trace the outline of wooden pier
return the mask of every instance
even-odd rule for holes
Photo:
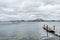
[[[55,27],[54,25],[54,30],[53,30],[49,27],[47,26],[49,25],[45,26],[44,24],[43,29],[47,31],[47,35],[48,37],[48,32],[53,34],[58,37],[60,37],[60,35],[55,33]]]

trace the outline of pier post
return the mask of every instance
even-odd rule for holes
[[[55,26],[54,24],[53,29],[55,32]]]
[[[48,36],[48,24],[47,26],[47,38]]]
[[[54,35],[54,37],[56,37],[55,34],[55,25],[53,25]]]
[[[45,23],[44,26],[45,28]]]

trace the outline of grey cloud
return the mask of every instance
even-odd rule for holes
[[[60,0],[40,0],[46,4],[54,4],[52,5],[56,4],[60,4]]]
[[[0,20],[4,20],[2,19],[9,20],[14,20],[18,19],[21,20],[22,19],[27,20],[39,18],[46,19],[50,19],[48,20],[52,19],[56,19],[60,20],[60,0],[0,0],[0,11],[1,15],[0,16]],[[59,17],[59,18],[58,19],[58,17]]]

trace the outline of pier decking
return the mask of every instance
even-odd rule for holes
[[[56,32],[49,27],[48,28],[48,24],[47,26],[44,25],[43,29],[50,33],[51,33],[56,36],[59,37],[60,37],[60,35],[55,33]]]
[[[48,32],[53,33],[55,33],[55,31],[48,27],[44,27],[42,28]]]

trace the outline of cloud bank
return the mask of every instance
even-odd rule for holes
[[[32,20],[38,18],[44,19],[47,20],[60,20],[60,0],[0,0],[0,21],[13,20]]]

